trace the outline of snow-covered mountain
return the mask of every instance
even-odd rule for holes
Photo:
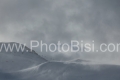
[[[22,53],[20,52],[16,53],[10,52],[12,53],[7,53],[3,51],[3,52],[0,53],[0,80],[120,80],[120,66],[118,65],[99,64],[84,64],[81,62],[85,62],[89,63],[89,61],[79,59],[70,61],[68,62],[50,62],[41,57],[34,52],[29,53]],[[27,48],[26,48],[27,50],[29,49]]]
[[[16,44],[18,46],[22,44],[11,42],[9,43],[0,43],[1,50],[0,55],[0,70],[4,71],[4,72],[8,71],[6,72],[20,70],[26,68],[37,65],[43,62],[48,61],[46,60],[40,56],[34,51],[30,51],[30,49],[25,46],[25,48],[22,52],[21,48],[18,52],[16,49],[16,48],[15,46],[11,52],[9,48],[7,52],[5,48],[6,47],[2,47],[3,44],[7,46],[10,44],[12,46],[14,44]]]
[[[46,62],[35,66],[20,70],[19,70],[15,72],[4,73],[0,73],[1,74],[3,75],[1,76],[0,76],[2,80],[11,80],[9,79],[14,80],[120,80],[120,66],[114,65],[87,65],[72,63],[67,64],[69,63],[59,62]]]

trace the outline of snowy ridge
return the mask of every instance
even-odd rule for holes
[[[18,52],[14,51],[16,50],[15,48],[12,52],[8,51],[7,53],[4,49],[0,52],[0,69],[6,72],[7,71],[8,72],[9,71],[13,71],[20,70],[26,68],[28,68],[30,66],[39,65],[39,64],[47,61],[47,60],[38,55],[35,51],[30,52],[26,52],[26,51],[31,49],[28,48],[26,46],[24,52],[20,51]],[[14,44],[14,42],[10,42],[12,43],[3,43],[7,45],[10,44],[12,44],[10,45]],[[15,44],[19,45],[19,43],[15,43]],[[1,42],[0,45],[2,44]]]
[[[38,55],[35,54],[38,54],[33,51],[34,52],[28,52],[20,53],[22,52],[14,53],[16,52],[11,53],[7,52],[7,53],[3,51],[3,52],[0,53],[0,80],[120,80],[120,66],[118,65],[100,64],[91,64],[91,62],[87,60],[83,60],[79,59],[74,60],[65,62],[55,62],[57,61],[50,62]],[[86,65],[82,64],[85,63],[86,63]],[[28,50],[27,47],[26,50]]]

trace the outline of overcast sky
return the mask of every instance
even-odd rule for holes
[[[116,43],[120,43],[120,4],[119,6],[120,0],[0,0],[0,41],[3,42],[14,42],[25,43],[29,43],[30,40],[39,40],[37,41],[43,40],[48,43],[53,42],[57,42],[58,40],[62,42],[68,42],[73,39],[76,40],[84,40],[84,42],[91,42],[93,39],[97,45],[101,43],[111,43],[109,42]],[[78,53],[70,53],[66,55],[62,53],[39,53],[48,55],[52,57],[57,57],[57,59],[72,59],[79,58],[97,60],[101,61],[101,59],[104,60],[111,62],[112,61],[118,63],[116,62],[120,60],[120,55],[117,53],[112,54],[110,53],[92,54],[82,53],[84,54]]]

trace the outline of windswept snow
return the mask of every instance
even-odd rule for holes
[[[6,52],[3,50],[0,54],[0,80],[120,80],[120,66],[118,65],[99,64],[91,64],[91,62],[87,60],[84,60],[78,59],[66,62],[50,62],[46,60],[33,51],[34,52],[23,52],[25,53],[19,52]],[[82,64],[85,63],[86,63],[86,65]],[[27,46],[26,49],[27,50],[28,50]],[[4,43],[7,44],[9,43]],[[13,44],[12,42],[11,44]]]
[[[30,52],[31,51],[27,52],[25,52],[31,49],[27,48],[26,46],[23,52],[21,51],[17,52],[15,48],[15,46],[12,52],[8,51],[7,53],[3,47],[2,51],[0,53],[0,70],[1,70],[6,72],[19,70],[27,68],[31,66],[39,65],[39,64],[48,61],[46,60],[40,56],[34,51]],[[20,45],[17,43],[12,43],[14,42],[10,43],[3,43],[5,44],[5,45],[12,44],[10,45],[15,44]],[[1,44],[0,42],[0,45],[3,44],[2,42]]]

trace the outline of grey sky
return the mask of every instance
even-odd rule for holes
[[[8,41],[6,42],[14,41],[22,43],[27,43],[31,40],[43,40],[48,43],[53,42],[55,42],[59,40],[63,42],[67,42],[73,39],[79,40],[83,40],[86,42],[88,42],[93,40],[97,43],[96,44],[113,42],[114,43],[119,43],[120,41],[120,30],[119,32],[120,26],[120,11],[119,0],[4,0],[0,0],[0,41],[3,42]],[[65,58],[74,57],[72,58],[80,57],[79,53],[75,53],[77,54],[70,54],[70,56]],[[61,58],[65,56],[63,54],[59,54],[55,56],[59,56],[56,58]],[[83,58],[87,58],[91,56],[84,53],[83,57],[84,56]],[[93,57],[96,59],[95,55],[91,55],[93,59]],[[100,58],[104,56],[104,54],[100,57]],[[119,57],[120,56],[116,57],[118,59]],[[52,52],[51,55],[53,55]]]

